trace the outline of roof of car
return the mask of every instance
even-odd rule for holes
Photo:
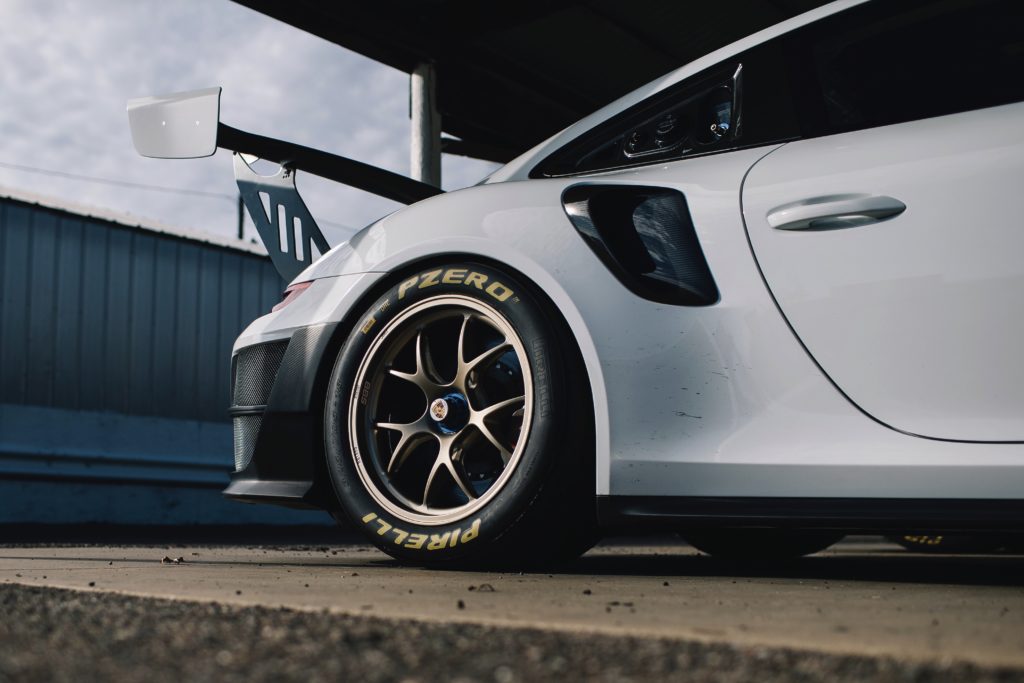
[[[827,3],[823,0],[736,0],[724,6],[660,0],[521,0],[515,3],[482,3],[477,0],[379,0],[372,2],[323,2],[319,0],[234,0],[243,5],[408,73],[419,63],[434,62],[438,77],[438,99],[444,132],[461,140],[447,150],[502,162],[514,158],[579,119],[656,78],[732,42]]]

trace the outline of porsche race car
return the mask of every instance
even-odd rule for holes
[[[1014,0],[842,2],[817,9],[715,51],[617,100],[525,153],[473,187],[449,193],[334,155],[238,131],[219,122],[218,89],[133,101],[128,108],[136,147],[148,156],[199,157],[221,147],[233,150],[240,190],[275,263],[291,282],[280,304],[247,327],[235,343],[232,374],[235,470],[225,495],[239,500],[319,508],[350,522],[386,553],[416,563],[553,561],[577,556],[607,531],[673,530],[714,554],[810,553],[849,533],[1006,532],[1024,520],[1024,13]],[[410,203],[341,244],[328,245],[295,190],[294,174],[310,171]],[[253,156],[283,163],[278,175],[261,178],[251,168]]]

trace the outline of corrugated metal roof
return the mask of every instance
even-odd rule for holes
[[[13,188],[0,187],[0,199],[10,199],[83,217],[93,218],[126,227],[133,228],[257,255],[266,256],[267,252],[262,244],[224,237],[187,228],[174,226],[150,219],[108,209],[100,208]]]

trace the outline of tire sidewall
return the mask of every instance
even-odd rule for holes
[[[561,439],[566,435],[557,426],[568,410],[565,382],[556,331],[545,315],[543,307],[520,279],[482,264],[469,262],[424,268],[399,279],[360,316],[337,357],[328,387],[324,423],[328,470],[341,507],[363,534],[389,554],[426,563],[470,556],[485,557],[485,549],[506,534],[528,510],[561,450]],[[497,495],[468,517],[449,524],[431,525],[412,523],[394,516],[368,493],[359,474],[349,436],[349,409],[353,388],[362,360],[389,323],[412,307],[437,296],[461,295],[484,302],[502,316],[522,341],[533,377],[533,413],[524,448],[513,472]]]

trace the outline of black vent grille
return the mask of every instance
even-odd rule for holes
[[[282,341],[245,347],[235,356],[232,397],[232,406],[265,406],[289,342]]]
[[[563,195],[563,204],[570,220],[589,246],[620,282],[637,295],[661,303],[690,306],[707,306],[718,302],[719,293],[698,240],[684,196],[677,191],[664,188],[634,186],[578,185],[568,188]]]
[[[248,466],[252,458],[262,419],[262,414],[254,414],[233,417],[234,456],[235,472],[241,471]]]
[[[234,357],[232,368],[232,406],[235,472],[243,471],[251,462],[262,421],[263,413],[287,349],[288,340],[255,345],[244,348]]]

